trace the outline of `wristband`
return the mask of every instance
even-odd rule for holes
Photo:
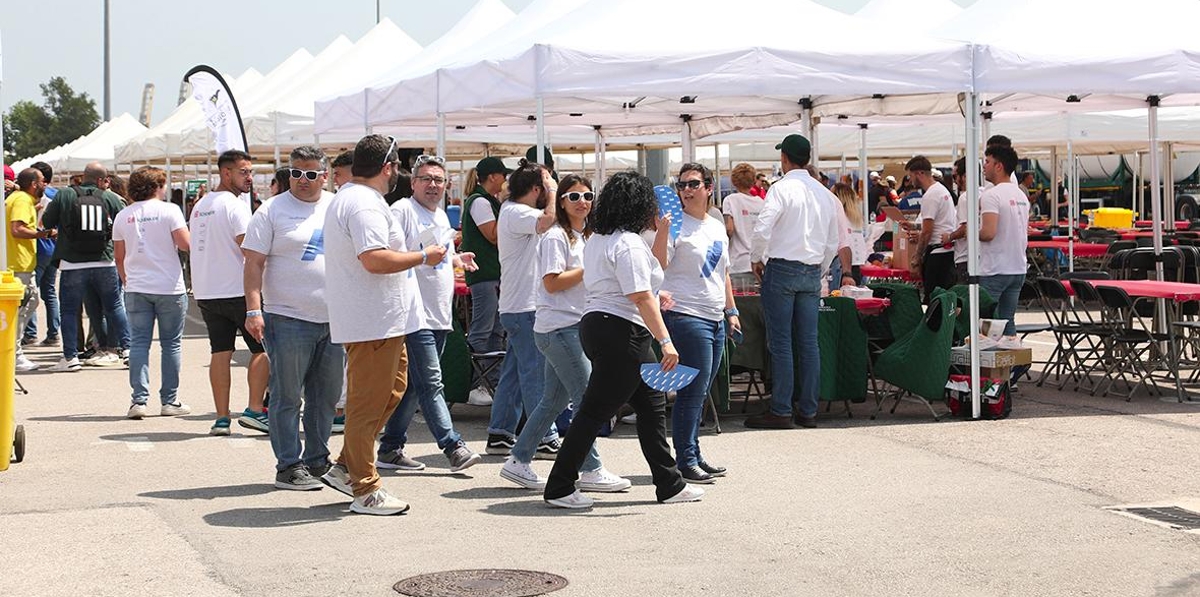
[[[672,339],[669,337],[664,337],[658,341],[660,345],[660,346],[664,347],[673,343]]]
[[[733,308],[725,309],[724,312],[725,316],[728,317],[739,316],[740,314],[739,310],[735,307]]]
[[[423,248],[420,252],[422,256],[421,265],[422,265],[426,264],[428,255],[424,249]]]
[[[264,313],[260,310],[250,310],[246,311],[246,318],[253,317],[261,317]]]

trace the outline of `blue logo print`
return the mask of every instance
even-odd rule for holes
[[[324,254],[323,239],[323,229],[318,229],[313,232],[312,236],[306,245],[301,261],[315,261],[316,257]]]
[[[724,244],[719,241],[715,241],[708,250],[706,260],[702,268],[702,277],[706,278],[710,278],[714,272],[723,254]]]

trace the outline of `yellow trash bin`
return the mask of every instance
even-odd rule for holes
[[[14,408],[15,356],[17,336],[17,316],[25,291],[25,286],[15,278],[12,271],[0,271],[0,472],[8,469],[14,446],[19,438],[20,445],[17,450],[18,462],[23,455],[24,433],[15,425]]]

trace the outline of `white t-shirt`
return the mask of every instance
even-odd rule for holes
[[[408,252],[403,233],[382,196],[372,187],[346,182],[339,190],[327,208],[324,227],[326,260],[325,297],[329,312],[331,338],[334,343],[362,342],[400,337],[419,329],[424,317],[415,283],[408,284],[408,273],[374,274],[367,271],[359,259],[359,255],[370,250],[385,249]]]
[[[324,227],[326,210],[333,197],[332,193],[322,192],[318,201],[310,203],[299,200],[287,191],[264,202],[253,216],[241,247],[267,256],[262,282],[263,310],[270,313],[315,323],[328,323],[329,317],[324,297],[325,279]]]
[[[679,236],[667,243],[668,264],[664,272],[662,289],[671,293],[675,303],[673,311],[711,321],[720,321],[724,317],[726,278],[729,268],[729,243],[724,227],[717,219],[709,217],[699,220],[685,213],[682,218]]]
[[[392,204],[391,209],[405,237],[405,245],[419,251],[431,245],[441,245],[448,248],[444,258],[437,266],[420,265],[406,272],[417,284],[423,308],[423,318],[420,330],[451,330],[454,286],[454,231],[444,210],[430,211],[413,198],[405,198]]]
[[[578,323],[583,315],[587,294],[585,284],[581,282],[565,290],[552,293],[547,290],[542,280],[546,275],[555,274],[582,267],[585,241],[581,234],[573,230],[569,233],[575,239],[573,244],[568,240],[567,231],[556,224],[541,236],[538,246],[537,291],[536,314],[534,328],[535,333],[546,333]]]
[[[619,232],[607,235],[595,234],[590,237],[584,249],[584,282],[587,293],[585,313],[602,312],[617,316],[644,327],[645,323],[637,309],[626,295],[646,291],[656,295],[663,282],[663,271],[648,246],[639,235],[631,232]]]
[[[251,217],[249,206],[235,194],[223,191],[215,191],[207,194],[193,206],[189,222],[191,233],[190,263],[193,295],[198,300],[229,298],[244,296],[243,275],[244,257],[236,238],[245,234]]]
[[[485,197],[480,196],[470,203],[469,210],[473,220],[477,226],[483,224],[495,221],[496,217],[492,209],[490,201]]]
[[[1030,205],[1027,197],[1015,183],[1006,182],[989,188],[980,198],[981,214],[998,214],[998,219],[996,235],[991,241],[980,243],[980,276],[1025,274],[1027,270],[1026,250],[1028,239],[1027,230]]]
[[[533,312],[536,308],[537,262],[537,248],[539,236],[536,230],[538,220],[544,211],[513,201],[506,201],[501,207],[497,227],[497,244],[501,272],[499,306],[500,314]]]
[[[733,219],[734,229],[734,234],[729,240],[729,249],[730,273],[746,273],[751,271],[750,261],[751,238],[754,226],[759,214],[763,210],[764,201],[760,198],[740,193],[733,193],[726,197],[722,205],[722,214]]]
[[[867,240],[861,229],[855,230],[852,225],[845,211],[845,206],[841,205],[839,200],[839,216],[838,221],[842,231],[839,237],[844,237],[845,241],[845,245],[851,249],[851,264],[852,266],[865,264],[868,253]]]
[[[177,205],[154,199],[134,203],[121,210],[114,219],[112,233],[114,242],[123,241],[125,245],[124,267],[126,275],[125,291],[158,295],[179,295],[186,291],[178,252],[173,239],[173,232],[187,227],[181,210]]]
[[[966,237],[954,240],[954,259],[956,264],[965,263],[968,257],[968,239]],[[967,198],[964,193],[958,200],[956,207],[956,219],[959,225],[966,224],[968,215],[967,208]]]
[[[933,231],[930,237],[929,246],[934,247],[931,252],[937,254],[950,252],[954,249],[946,249],[941,243],[941,235],[953,232],[957,225],[957,217],[953,199],[948,190],[940,183],[935,182],[922,194],[920,217],[924,226],[924,220],[933,220]]]

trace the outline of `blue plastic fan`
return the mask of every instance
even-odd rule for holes
[[[646,363],[641,366],[641,376],[644,382],[653,389],[664,392],[676,391],[690,384],[698,375],[697,369],[678,364],[671,372],[663,371],[660,364],[654,363]]]

